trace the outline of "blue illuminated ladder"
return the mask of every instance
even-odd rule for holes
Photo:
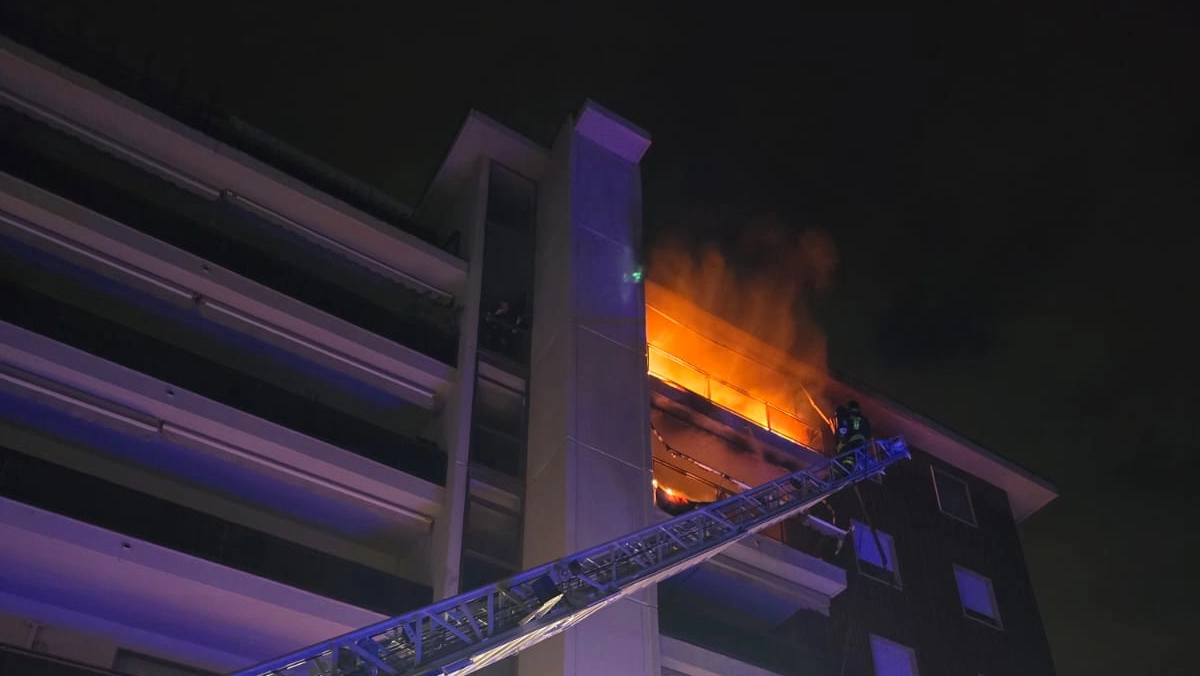
[[[877,474],[891,464],[910,455],[902,439],[894,438],[856,449],[739,494],[599,546],[523,572],[508,580],[453,597],[235,673],[233,676],[463,676],[505,658],[565,630],[608,605],[706,561],[748,535],[800,513],[841,490]],[[853,470],[847,470],[843,461],[854,458]]]

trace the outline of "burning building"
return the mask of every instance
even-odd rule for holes
[[[660,630],[699,644],[717,644],[753,663],[773,654],[769,667],[786,673],[788,662],[805,665],[793,673],[941,673],[950,665],[967,665],[982,673],[1052,673],[1052,664],[1021,554],[1015,526],[1054,497],[1046,483],[902,406],[830,375],[716,316],[651,280],[645,290],[655,498],[663,514],[675,514],[815,463],[834,449],[828,418],[834,402],[861,401],[879,435],[904,434],[915,446],[914,460],[889,470],[886,477],[836,497],[809,513],[766,532],[750,545],[756,554],[772,552],[771,575],[748,575],[749,551],[721,556],[693,576],[674,579],[659,587]]]
[[[903,434],[915,451],[880,482],[838,497],[808,518],[783,524],[490,669],[496,674],[740,674],[1049,674],[1051,662],[1020,548],[1017,525],[1055,497],[1045,482],[902,407],[825,375],[640,275],[641,160],[650,135],[593,102],[568,117],[549,148],[532,142],[479,113],[469,114],[416,208],[394,202],[237,119],[158,97],[143,78],[127,78],[59,40],[38,42],[50,55],[6,39],[0,47],[0,397],[0,671],[27,674],[196,675],[229,671],[375,622],[621,535],[814,461],[829,450],[827,403],[856,396],[882,434]]]

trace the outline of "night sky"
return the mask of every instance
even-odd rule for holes
[[[437,15],[401,3],[41,2],[42,19],[142,64],[150,53],[155,74],[173,81],[186,69],[188,87],[293,144],[415,205],[468,109],[477,108],[545,145],[583,99],[593,98],[650,131],[655,143],[643,163],[648,231],[720,242],[763,213],[795,227],[820,228],[833,236],[840,260],[833,289],[815,308],[828,337],[831,365],[1053,481],[1062,497],[1023,526],[1026,551],[1060,675],[1197,673],[1184,645],[1197,642],[1200,588],[1195,579],[1197,444],[1193,437],[1195,254],[1200,213],[1196,13],[1186,7],[1127,2],[1131,10],[1004,6],[1004,13],[941,9],[935,14],[751,13],[752,2],[705,15],[686,3],[627,10],[596,2],[573,14],[552,3],[532,11],[499,1],[477,10],[460,3]]]

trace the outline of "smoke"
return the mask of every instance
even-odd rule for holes
[[[818,398],[827,374],[827,339],[815,316],[816,305],[830,289],[839,258],[832,238],[822,229],[790,226],[771,214],[754,218],[734,234],[723,238],[683,235],[677,230],[657,238],[648,258],[648,278],[780,352],[772,355],[753,345],[729,345],[725,346],[772,369],[795,372],[782,362],[796,360],[813,371],[803,384]],[[706,220],[690,232],[702,231],[713,224]]]

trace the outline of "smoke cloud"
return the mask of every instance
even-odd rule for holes
[[[683,296],[700,307],[822,373],[827,369],[826,336],[813,315],[815,304],[831,287],[838,262],[836,247],[829,234],[820,229],[789,226],[772,215],[754,218],[727,244],[691,241],[684,235],[673,233],[659,238],[650,254],[648,272],[650,279]]]

